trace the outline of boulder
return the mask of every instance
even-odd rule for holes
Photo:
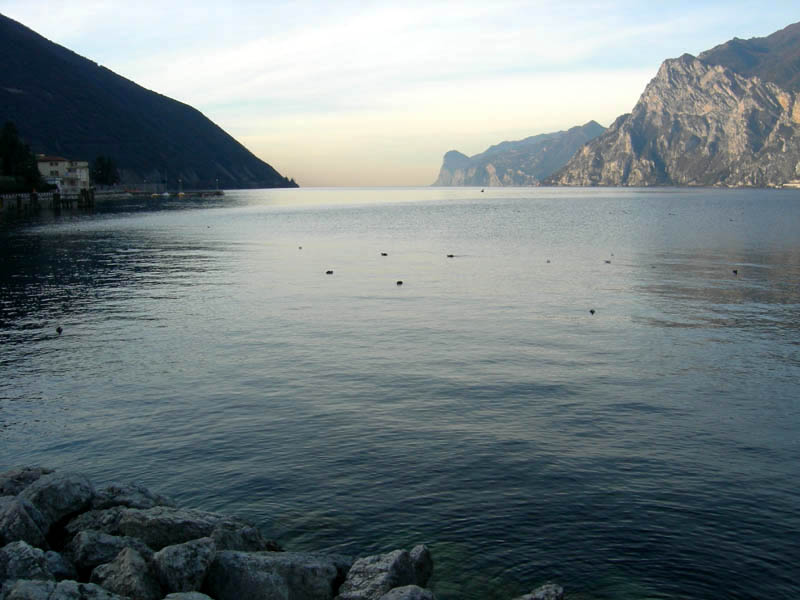
[[[360,558],[354,562],[348,573],[345,581],[340,589],[338,599],[343,600],[377,600],[393,588],[415,584],[416,580],[414,565],[408,551],[402,550],[396,550],[390,553]]]
[[[218,600],[233,600],[239,598],[270,598],[270,594],[275,593],[287,600],[321,600],[332,599],[340,576],[336,558],[320,554],[288,552],[264,552],[252,553],[232,551],[222,551],[217,554],[206,579],[205,591]],[[263,581],[268,582],[268,589],[263,592],[257,589],[257,584]]]
[[[77,571],[74,565],[68,559],[58,552],[52,551],[46,551],[45,556],[48,570],[52,573],[56,580],[74,580],[78,578]]]
[[[0,497],[0,546],[7,544],[14,541],[22,540],[33,546],[46,549],[48,547],[44,533],[48,526],[46,519],[29,501],[23,498],[10,496]]]
[[[138,483],[120,484],[114,483],[97,490],[91,504],[92,509],[100,510],[118,506],[143,509],[152,508],[156,506],[175,506],[174,502],[170,499],[155,493]]]
[[[132,548],[124,548],[112,562],[97,567],[92,572],[90,581],[114,593],[124,596],[128,596],[137,600],[160,600],[162,596],[158,582],[144,558]]]
[[[153,565],[157,576],[164,590],[168,592],[187,592],[199,590],[202,586],[209,568],[216,552],[216,546],[214,540],[207,537],[176,545],[166,546],[153,556]]]
[[[416,545],[409,553],[414,567],[416,586],[425,587],[431,576],[433,571],[433,562],[431,554],[428,548],[424,544]]]
[[[209,512],[163,506],[159,506],[148,509],[138,509],[122,507],[89,511],[75,518],[66,525],[66,531],[73,535],[82,530],[90,529],[104,532],[109,534],[135,537],[141,539],[146,545],[155,550],[159,550],[165,546],[179,544],[203,537],[213,537],[218,549],[245,550],[249,551],[275,549],[279,548],[275,543],[267,540],[252,526],[237,519]]]
[[[43,516],[47,524],[48,528],[65,517],[82,510],[89,506],[94,495],[94,489],[90,481],[82,474],[69,472],[45,474],[29,485],[20,493],[20,497],[28,501],[36,507]]]
[[[199,592],[180,592],[178,593],[172,593],[167,595],[163,600],[214,600],[206,595]]]
[[[25,467],[10,470],[0,474],[0,496],[15,496],[22,492],[26,487],[37,480],[43,475],[49,474],[53,472],[52,470],[39,467]]]
[[[17,580],[4,585],[0,594],[1,600],[131,600],[112,593],[94,584],[86,584],[73,581],[62,581],[57,583],[50,581]]]
[[[66,548],[66,552],[79,570],[88,571],[102,564],[112,561],[123,549],[128,548],[136,550],[140,555],[149,560],[154,552],[140,540],[136,538],[124,536],[116,536],[93,530],[86,530],[78,533],[69,543]]]
[[[535,589],[531,592],[515,599],[516,600],[563,600],[564,596],[564,591],[562,587],[555,584],[550,583],[541,586]]]
[[[42,550],[31,546],[23,541],[15,541],[0,548],[0,581],[20,579],[55,580],[54,574],[49,570],[45,554]]]
[[[382,600],[435,600],[435,596],[431,591],[415,585],[408,585],[394,588],[379,598]]]

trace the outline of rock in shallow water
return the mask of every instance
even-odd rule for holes
[[[550,583],[541,586],[535,589],[530,593],[517,598],[514,600],[563,600],[564,596],[564,591],[562,587],[558,585]]]
[[[270,600],[274,598],[284,598],[288,600],[329,600],[333,598],[335,584],[339,578],[339,571],[336,558],[317,554],[286,552],[264,552],[252,553],[229,551],[218,552],[209,572],[206,581],[205,591],[218,600],[236,600],[240,598],[247,598],[255,600]]]
[[[404,550],[396,550],[390,553],[360,558],[353,563],[345,581],[340,589],[338,599],[343,600],[377,600],[392,589],[398,587],[416,584],[416,576],[413,562],[408,551]]]
[[[167,506],[174,507],[175,503],[171,499],[153,492],[138,483],[120,484],[114,483],[97,490],[90,507],[95,510],[100,510],[118,506],[124,506],[130,508],[148,509],[157,506]]]
[[[43,475],[53,473],[52,470],[33,466],[35,467],[24,467],[10,470],[0,474],[0,496],[15,496],[22,492],[26,487],[37,480]]]
[[[416,585],[424,588],[433,572],[433,561],[430,551],[423,543],[414,547],[409,553],[414,568]]]
[[[435,600],[435,596],[431,591],[415,585],[408,585],[394,588],[379,598],[381,600]]]
[[[77,568],[82,571],[88,571],[102,564],[110,562],[125,548],[131,548],[135,550],[147,560],[152,559],[153,551],[137,538],[122,536],[116,536],[93,530],[86,530],[78,533],[69,543],[66,548],[66,552],[71,558]]]

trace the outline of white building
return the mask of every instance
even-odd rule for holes
[[[90,178],[89,163],[85,161],[77,161],[55,156],[37,155],[37,164],[40,172],[47,183],[56,185],[61,193],[70,194],[77,194],[83,189],[90,189]]]

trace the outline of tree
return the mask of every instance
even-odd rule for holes
[[[16,126],[10,121],[5,123],[0,134],[0,175],[2,175],[2,183],[3,191],[15,192],[30,191],[34,189],[41,189],[46,186],[38,169],[36,158],[29,148],[19,137]]]
[[[94,183],[100,185],[114,185],[120,181],[119,173],[115,163],[111,157],[101,155],[94,160],[91,167],[91,178]]]

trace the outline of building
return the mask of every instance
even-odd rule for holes
[[[59,191],[66,194],[78,194],[81,190],[90,188],[90,178],[89,163],[85,161],[77,161],[55,156],[40,155],[36,156],[38,168],[46,182],[57,186]]]

